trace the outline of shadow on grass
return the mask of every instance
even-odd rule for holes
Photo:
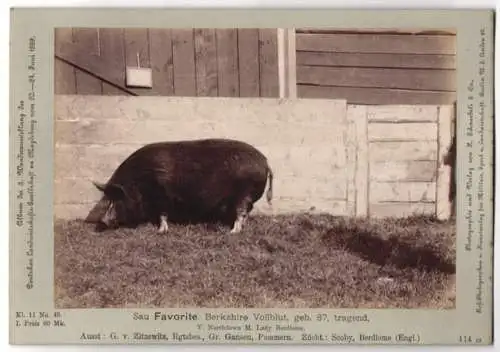
[[[322,236],[322,240],[327,244],[342,248],[356,254],[362,258],[373,263],[383,266],[388,264],[393,265],[401,269],[412,268],[427,272],[439,271],[445,274],[454,274],[456,270],[455,264],[450,260],[446,259],[438,249],[428,245],[418,245],[410,240],[406,240],[396,234],[392,234],[384,236],[378,231],[371,231],[347,224],[339,224],[334,228],[328,229]],[[426,220],[427,223],[432,223],[432,220]],[[411,223],[405,225],[411,225]]]

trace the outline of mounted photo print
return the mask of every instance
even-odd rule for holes
[[[12,344],[468,344],[492,344],[493,200],[493,12],[484,10],[383,11],[351,10],[250,10],[68,9],[13,9],[12,14],[11,128],[10,337]]]

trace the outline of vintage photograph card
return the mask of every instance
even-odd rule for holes
[[[493,342],[493,76],[494,12],[486,10],[225,10],[18,8],[11,10],[10,196],[10,344],[442,344],[487,345]]]

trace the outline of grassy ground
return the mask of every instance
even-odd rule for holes
[[[306,215],[269,217],[253,215],[240,235],[230,235],[227,229],[211,225],[195,225],[183,226],[170,224],[168,235],[158,235],[154,227],[149,225],[134,230],[124,229],[102,233],[93,232],[93,226],[79,221],[56,221],[55,242],[55,282],[56,304],[57,308],[120,307],[214,307],[237,308],[294,307],[379,308],[388,307],[411,308],[453,308],[455,304],[455,226],[451,223],[420,217],[402,219],[364,220],[305,214]]]

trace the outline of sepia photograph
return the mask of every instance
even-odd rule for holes
[[[456,174],[457,30],[450,28],[218,28],[59,27],[54,30],[54,203],[54,304],[56,309],[99,308],[354,308],[451,310],[456,308]]]

